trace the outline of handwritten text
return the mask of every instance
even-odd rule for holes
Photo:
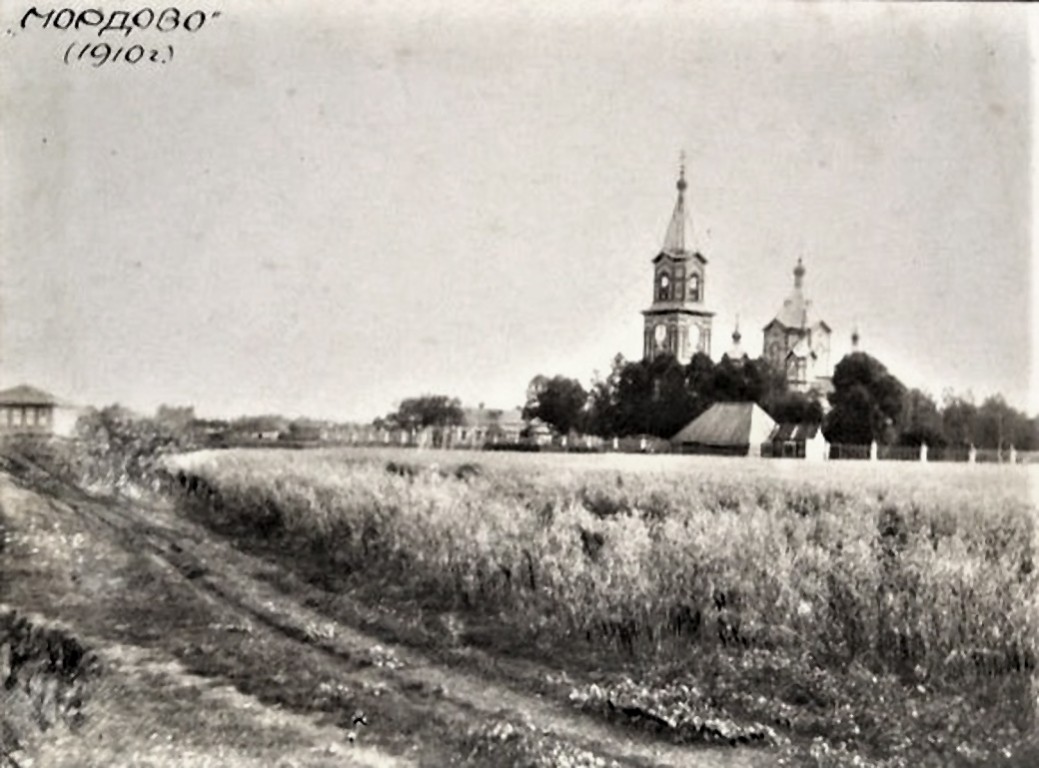
[[[166,34],[180,30],[189,33],[196,33],[210,21],[222,16],[220,11],[206,12],[198,9],[187,13],[178,8],[169,7],[159,11],[147,7],[132,11],[127,10],[107,11],[95,8],[79,10],[69,8],[41,10],[34,6],[23,15],[20,24],[22,29],[57,30],[61,32],[96,32],[96,39],[108,33],[121,33],[124,38],[134,34],[152,31]],[[82,62],[97,67],[110,63],[137,64],[141,62],[167,64],[174,58],[174,46],[164,42],[150,45],[136,44],[128,46],[119,46],[105,42],[76,41],[65,47],[63,60],[66,65]]]

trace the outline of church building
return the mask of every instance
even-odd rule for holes
[[[825,321],[814,316],[811,301],[805,297],[803,287],[806,270],[800,258],[794,270],[794,287],[777,314],[763,329],[764,357],[778,370],[784,371],[791,389],[801,392],[815,391],[823,395],[832,389],[830,366],[830,345],[831,329]]]
[[[649,362],[662,355],[672,355],[682,364],[688,363],[697,352],[711,356],[711,331],[714,313],[706,308],[706,258],[694,243],[693,230],[685,199],[687,185],[683,161],[677,184],[678,196],[661,250],[653,259],[653,300],[649,308],[642,311],[644,319],[643,359]],[[824,395],[832,391],[830,360],[831,327],[815,314],[811,302],[804,294],[805,266],[800,258],[793,272],[795,284],[777,314],[763,329],[763,356],[776,370],[784,372],[790,388],[798,392]],[[749,359],[742,346],[737,317],[732,348],[723,355],[736,363]]]
[[[710,356],[711,328],[713,312],[707,310],[705,304],[705,278],[707,259],[692,243],[692,228],[684,198],[687,185],[683,163],[677,185],[678,197],[660,252],[653,260],[653,300],[651,306],[642,312],[644,319],[644,359],[648,361],[660,355],[669,354],[686,364],[698,351]]]

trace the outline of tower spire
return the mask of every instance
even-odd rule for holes
[[[686,231],[688,218],[685,208],[684,194],[687,187],[685,176],[685,152],[680,153],[680,167],[679,178],[676,184],[678,195],[674,210],[666,233],[662,251],[668,253],[681,253],[686,251]]]

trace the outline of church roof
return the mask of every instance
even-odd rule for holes
[[[800,288],[795,288],[793,292],[785,299],[783,305],[775,317],[775,321],[789,328],[803,328],[808,326],[809,320],[810,301],[806,300]]]
[[[803,279],[806,272],[800,257],[794,271],[795,280],[793,289],[774,318],[765,326],[765,330],[777,323],[787,328],[799,328],[806,329],[814,325],[819,325],[829,331],[829,326],[824,322],[814,317],[812,311],[812,302],[805,297],[803,289]]]
[[[807,337],[801,337],[790,350],[787,357],[803,358],[814,357],[815,353],[808,342]]]
[[[704,264],[708,263],[706,257],[698,251],[694,251],[679,253],[661,251],[661,252],[651,260],[654,264],[665,258],[676,263],[684,263],[694,259]]]
[[[684,160],[680,168],[680,176],[676,186],[678,194],[674,210],[665,235],[661,253],[673,256],[681,256],[695,252],[693,241],[693,229],[690,215],[686,209],[684,195],[687,184],[685,177]]]

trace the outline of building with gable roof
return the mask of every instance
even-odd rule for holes
[[[72,434],[77,420],[83,410],[58,399],[54,395],[32,386],[23,384],[0,391],[0,435],[47,435],[68,436]]]
[[[675,435],[670,442],[677,452],[745,456],[760,456],[762,445],[766,443],[776,428],[776,422],[757,404],[750,402],[719,402],[714,404]]]
[[[24,384],[0,391],[0,431],[9,434],[48,434],[52,432],[54,412],[57,401],[52,395],[37,388]]]
[[[769,439],[771,455],[775,457],[800,458],[818,461],[829,459],[829,444],[823,435],[821,425],[817,423],[801,423],[787,422],[779,424],[773,432]]]
[[[477,408],[463,408],[462,424],[455,428],[457,433],[455,437],[457,441],[481,445],[485,443],[517,442],[527,425],[520,409],[502,409],[486,408],[482,402]]]

